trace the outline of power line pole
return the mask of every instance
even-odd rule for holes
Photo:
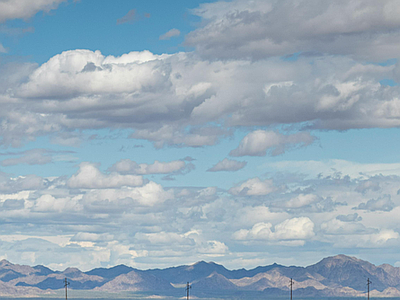
[[[367,290],[368,288],[367,299],[369,300],[370,298],[370,294],[369,296],[370,292],[370,286],[372,282],[371,282],[369,278],[367,280]]]
[[[192,287],[191,286],[189,283],[190,282],[187,282],[186,289],[185,289],[187,293],[187,300],[189,300],[189,292]]]
[[[67,288],[70,283],[66,280],[68,279],[66,277],[64,281],[65,293],[65,299],[67,300]]]
[[[292,278],[290,278],[290,284],[289,282],[290,290],[290,300],[292,300],[292,296],[293,286],[294,283]]]

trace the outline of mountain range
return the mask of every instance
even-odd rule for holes
[[[387,264],[376,266],[366,261],[343,255],[328,257],[313,265],[305,267],[287,266],[276,264],[262,266],[249,270],[244,269],[230,270],[219,264],[201,261],[191,265],[185,265],[163,269],[140,270],[123,265],[116,266],[111,268],[97,268],[84,273],[76,268],[68,268],[63,271],[54,271],[44,266],[29,266],[13,264],[5,260],[0,261],[0,296],[21,296],[56,295],[64,286],[64,279],[67,278],[70,284],[69,289],[98,295],[114,293],[140,294],[181,297],[185,295],[185,286],[188,281],[191,285],[191,295],[198,297],[208,297],[219,298],[235,296],[236,299],[263,298],[267,296],[282,297],[289,297],[289,280],[293,279],[293,297],[362,297],[366,295],[366,285],[368,277],[372,282],[371,289],[371,296],[378,297],[400,297],[400,269]]]

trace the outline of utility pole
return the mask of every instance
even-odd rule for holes
[[[66,277],[64,281],[65,293],[65,299],[67,300],[67,288],[70,283],[66,280],[68,279]]]
[[[370,286],[372,282],[371,282],[369,278],[367,280],[367,288],[368,290],[367,295],[367,299],[369,300],[370,296],[369,297],[370,291]]]
[[[186,289],[185,289],[187,293],[187,300],[189,300],[189,292],[192,287],[191,286],[189,283],[190,282],[187,282]]]
[[[290,300],[292,300],[292,296],[293,286],[294,283],[292,278],[290,278],[290,284],[289,282],[290,290]]]

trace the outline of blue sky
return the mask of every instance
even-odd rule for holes
[[[244,0],[214,1],[43,0],[32,2],[24,0],[0,0],[0,203],[0,257],[21,264],[42,264],[58,270],[71,266],[86,270],[96,267],[108,267],[123,263],[138,268],[164,267],[204,260],[220,263],[230,268],[250,268],[275,262],[290,265],[308,265],[328,255],[348,254],[380,264],[386,262],[400,267],[400,258],[396,252],[400,243],[400,228],[397,218],[400,208],[400,131],[399,68],[398,64],[400,21],[395,0],[331,2],[327,0],[295,1]]]

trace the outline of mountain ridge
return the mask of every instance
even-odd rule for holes
[[[49,294],[53,294],[64,287],[64,279],[68,278],[71,289],[97,292],[118,293],[124,292],[145,293],[153,293],[159,295],[182,296],[184,287],[187,282],[191,283],[193,296],[204,297],[215,295],[233,295],[237,298],[245,298],[251,293],[252,297],[265,297],[266,295],[279,297],[287,294],[289,290],[288,285],[290,279],[294,280],[294,292],[297,296],[306,297],[364,297],[367,277],[373,282],[371,293],[375,297],[395,297],[400,296],[400,268],[385,264],[377,266],[369,262],[351,256],[341,255],[327,257],[312,265],[304,267],[292,266],[285,266],[275,263],[271,265],[257,267],[249,270],[245,269],[230,270],[217,263],[201,261],[190,265],[184,265],[162,269],[139,270],[125,265],[120,265],[108,268],[96,268],[89,271],[83,272],[76,268],[68,268],[63,271],[54,271],[44,266],[38,265],[33,267],[15,264],[5,260],[0,261],[0,284],[3,296],[19,296]]]

